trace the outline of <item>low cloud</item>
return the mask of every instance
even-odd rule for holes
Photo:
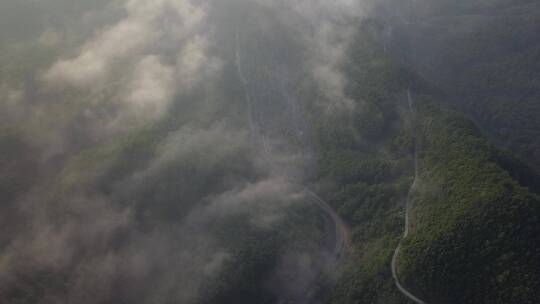
[[[251,224],[263,228],[269,228],[276,224],[285,214],[284,212],[291,206],[300,202],[304,199],[303,189],[293,185],[283,177],[275,177],[253,183],[249,183],[236,188],[219,195],[212,199],[212,203],[205,209],[205,213],[220,217],[225,217],[233,215],[249,215]]]
[[[158,57],[150,55],[141,60],[135,68],[132,79],[130,80],[125,89],[125,97],[120,100],[123,102],[122,110],[119,115],[126,117],[130,116],[136,119],[145,117],[151,120],[154,120],[160,117],[165,113],[173,98],[175,93],[175,82],[174,71],[172,67],[164,65],[160,62]]]
[[[43,303],[93,303],[119,299],[142,303],[162,303],[172,299],[179,303],[196,303],[204,292],[204,283],[220,274],[224,266],[235,257],[219,243],[209,225],[225,218],[239,216],[246,218],[258,229],[269,230],[280,223],[289,208],[305,200],[303,184],[305,151],[291,143],[293,137],[308,136],[307,129],[290,130],[283,124],[266,133],[262,141],[265,149],[259,147],[242,119],[247,111],[240,88],[233,88],[235,75],[225,75],[223,80],[220,73],[234,63],[234,58],[215,54],[214,41],[231,41],[236,37],[215,40],[214,27],[220,23],[207,17],[216,0],[121,0],[118,20],[103,25],[71,55],[64,54],[40,73],[36,84],[17,87],[0,86],[2,117],[10,116],[13,122],[28,118],[31,131],[27,137],[41,145],[45,159],[63,155],[62,162],[85,149],[90,153],[78,156],[91,165],[69,173],[81,179],[87,175],[91,182],[73,185],[73,189],[56,189],[46,181],[39,183],[31,194],[15,201],[16,212],[21,214],[25,225],[12,235],[0,255],[0,301],[4,289],[20,284],[18,275],[44,272],[51,275],[61,273],[70,284],[68,290],[47,290]],[[360,1],[285,1],[246,0],[275,10],[283,24],[300,39],[301,53],[306,55],[299,64],[323,95],[326,107],[350,108],[352,103],[344,93],[347,81],[341,69],[345,63],[345,53],[355,32],[356,20],[364,15],[367,9]],[[288,293],[296,295],[306,290],[310,281],[319,274],[319,258],[306,253],[290,252],[283,256],[278,271],[285,280],[298,273],[303,281],[295,281]],[[123,146],[124,133],[160,120],[174,107],[182,118],[170,124],[146,153],[144,158]],[[277,82],[258,87],[266,101],[280,95],[292,104],[296,96],[296,71],[288,73],[286,63],[278,61],[277,71],[285,71],[264,79]],[[38,39],[43,48],[53,48],[64,43],[65,36],[57,28],[44,31]],[[93,153],[96,145],[114,150],[103,166],[93,163],[95,157],[109,157],[108,153]],[[217,91],[200,93],[199,88],[213,85]],[[274,71],[252,63],[254,70],[270,73]],[[61,173],[51,170],[48,180],[64,177]],[[274,119],[267,119],[269,126],[279,125]],[[288,94],[279,95],[274,91],[286,89]],[[92,10],[92,20],[100,20]],[[288,104],[297,112],[300,106]],[[267,115],[264,107],[257,113]]]
[[[58,46],[62,42],[63,38],[62,34],[57,31],[53,29],[48,29],[42,33],[39,37],[38,39],[38,43],[43,46],[49,48],[53,48]]]
[[[288,25],[293,32],[298,32],[297,36],[302,40],[302,44],[306,51],[306,64],[311,77],[316,83],[319,91],[324,97],[323,106],[329,109],[335,108],[349,110],[354,106],[354,102],[346,95],[345,90],[347,79],[343,72],[346,63],[347,52],[358,29],[359,21],[370,14],[373,6],[373,1],[367,0],[339,0],[335,1],[315,0],[297,0],[293,1],[281,0],[272,1],[252,0],[263,6],[274,9],[280,16],[283,23]]]
[[[102,32],[85,44],[77,57],[58,61],[43,75],[43,80],[50,85],[67,85],[79,88],[88,88],[105,85],[110,79],[114,64],[150,44],[152,39],[153,34],[148,24],[140,20],[133,18],[127,18],[111,28]]]
[[[124,2],[125,16],[115,24],[100,30],[82,46],[75,57],[58,60],[42,74],[41,79],[49,91],[61,91],[67,89],[76,89],[83,93],[91,92],[95,96],[99,96],[102,91],[117,91],[116,117],[112,116],[112,121],[109,126],[124,128],[134,127],[127,122],[142,122],[153,121],[161,117],[167,110],[175,94],[185,93],[200,83],[216,74],[220,68],[221,61],[208,54],[208,49],[205,7],[190,0],[129,0]]]

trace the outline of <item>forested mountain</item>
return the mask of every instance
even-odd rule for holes
[[[350,93],[362,106],[359,111],[346,119],[333,120],[322,128],[321,177],[327,183],[329,199],[352,225],[354,246],[349,269],[336,288],[333,303],[383,302],[388,303],[405,303],[406,299],[398,294],[388,266],[401,235],[404,205],[414,173],[414,154],[417,153],[418,177],[410,194],[410,230],[397,261],[399,274],[406,286],[427,303],[534,303],[538,296],[538,226],[539,203],[537,195],[539,179],[532,170],[515,158],[487,143],[473,123],[449,108],[444,92],[428,82],[384,50],[387,24],[372,20],[364,23],[351,54],[354,59],[349,67],[351,80]]]
[[[304,0],[120,0],[116,1],[8,0],[0,3],[0,303],[177,303],[184,304],[257,303],[342,304],[365,303],[531,304],[540,302],[540,166],[538,70],[540,5],[537,1],[490,0],[486,1]]]
[[[540,115],[540,87],[538,78],[540,45],[537,35],[540,29],[540,3],[534,0],[512,1],[501,0],[495,1],[413,1],[409,8],[397,13],[402,15],[401,22],[396,28],[395,39],[409,41],[403,58],[418,72],[444,90],[450,100],[479,125],[485,135],[499,146],[513,150],[521,157],[528,160],[531,165],[539,169]]]

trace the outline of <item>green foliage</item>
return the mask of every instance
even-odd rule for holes
[[[481,137],[476,129],[455,114],[439,110],[428,98],[423,98],[418,106],[421,118],[422,150],[422,173],[415,199],[415,217],[414,230],[405,243],[400,261],[400,272],[405,281],[430,300],[463,303],[535,303],[540,297],[540,253],[537,249],[540,244],[540,198],[530,192],[513,179],[510,173],[521,172],[522,168],[501,157],[502,153],[493,148]]]
[[[373,21],[367,21],[363,25],[350,54],[351,60],[345,67],[349,81],[348,94],[355,102],[355,109],[347,114],[338,112],[318,115],[317,130],[319,148],[318,175],[326,198],[350,224],[352,230],[353,246],[345,271],[334,290],[331,303],[407,303],[406,299],[394,287],[390,269],[391,258],[403,228],[402,207],[411,182],[412,166],[412,146],[410,127],[407,112],[407,98],[403,93],[412,78],[410,74],[387,56],[379,46],[378,37],[384,25]]]
[[[540,81],[537,74],[540,69],[540,44],[538,39],[540,8],[537,1],[526,0],[514,1],[505,0],[487,1],[457,1],[440,0],[436,1],[419,1],[424,10],[415,12],[414,20],[406,31],[414,43],[409,53],[414,66],[443,88],[462,111],[472,116],[486,135],[498,145],[512,150],[538,170],[540,166]]]
[[[331,127],[318,128],[320,148],[319,176],[327,185],[327,198],[351,224],[353,230],[354,248],[347,270],[335,289],[333,303],[407,303],[394,286],[390,271],[390,261],[403,227],[403,202],[411,182],[412,166],[411,120],[407,118],[405,91],[411,88],[415,101],[415,124],[419,125],[421,179],[414,195],[414,209],[411,215],[411,230],[398,261],[400,277],[408,288],[428,302],[459,303],[536,303],[540,296],[539,250],[534,249],[540,247],[540,199],[528,190],[538,191],[538,177],[529,167],[507,152],[503,152],[488,144],[477,127],[469,120],[455,113],[438,109],[441,93],[391,59],[380,46],[384,25],[369,21],[362,30],[351,55],[354,59],[346,68],[350,78],[349,93],[363,108],[345,119],[333,120]]]
[[[216,224],[216,235],[228,251],[232,252],[232,256],[219,276],[204,287],[208,290],[201,303],[274,303],[279,296],[275,289],[269,286],[272,279],[277,275],[276,270],[279,266],[280,258],[287,252],[293,252],[300,253],[306,250],[317,250],[318,243],[323,241],[325,227],[323,215],[309,203],[294,206],[286,210],[281,223],[270,228],[253,226],[247,218],[237,217],[228,218],[224,222]]]

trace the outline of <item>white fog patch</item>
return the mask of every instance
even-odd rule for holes
[[[217,123],[205,129],[200,129],[188,126],[184,127],[177,131],[170,134],[163,143],[158,147],[154,158],[142,176],[149,174],[153,174],[175,162],[183,162],[192,164],[196,163],[200,170],[210,170],[221,163],[231,159],[238,155],[247,155],[248,143],[248,135],[246,131],[231,129],[224,123]]]
[[[28,210],[32,219],[31,224],[25,233],[21,235],[7,246],[0,256],[0,273],[8,276],[23,263],[30,267],[38,269],[43,268],[61,269],[71,262],[79,249],[75,240],[86,244],[105,245],[113,236],[116,231],[129,226],[131,222],[131,209],[115,208],[110,206],[108,201],[102,198],[78,196],[72,198],[69,205],[65,205],[65,213],[70,214],[70,217],[66,217],[66,221],[59,225],[45,213],[34,210]],[[26,202],[31,205],[37,202]]]
[[[272,1],[252,0],[264,6],[275,8],[281,16],[282,22],[289,25],[303,40],[307,54],[306,61],[311,75],[325,98],[323,106],[331,110],[335,108],[349,110],[354,106],[354,101],[347,97],[345,91],[347,84],[347,79],[343,72],[343,67],[346,63],[347,52],[359,25],[359,20],[368,15],[373,4],[371,0],[337,0],[333,1],[321,0],[278,0]]]
[[[125,16],[115,24],[101,29],[81,47],[77,55],[71,58],[64,58],[56,62],[41,75],[41,79],[47,89],[61,92],[66,89],[80,90],[82,94],[89,94],[99,96],[100,92],[113,89],[113,97],[100,101],[115,104],[116,114],[108,114],[110,122],[105,124],[110,129],[134,127],[134,125],[158,119],[166,112],[175,94],[184,93],[218,72],[222,61],[209,55],[208,31],[205,27],[207,19],[206,8],[201,4],[191,0],[123,0]],[[101,107],[89,103],[89,107]]]
[[[66,55],[38,75],[45,91],[33,92],[17,88],[0,88],[2,115],[30,118],[32,128],[39,131],[39,135],[31,138],[44,146],[44,158],[79,152],[79,147],[95,147],[118,134],[119,130],[136,130],[138,126],[161,119],[173,105],[191,120],[167,134],[147,162],[130,159],[139,166],[126,177],[115,177],[107,182],[107,195],[84,183],[59,202],[50,202],[48,190],[35,190],[40,194],[32,201],[28,224],[0,255],[0,278],[11,276],[20,269],[50,269],[54,271],[73,264],[77,266],[70,274],[71,286],[67,302],[79,303],[106,301],[115,282],[124,282],[127,276],[130,290],[136,296],[140,288],[147,297],[138,299],[143,303],[162,303],[164,298],[173,298],[180,303],[190,303],[207,291],[199,289],[204,281],[219,274],[225,264],[234,258],[219,243],[205,225],[230,216],[245,216],[257,229],[275,227],[286,215],[288,208],[305,200],[303,187],[293,177],[301,174],[302,153],[277,148],[270,156],[257,155],[248,133],[230,113],[243,111],[244,103],[227,99],[223,92],[205,92],[190,102],[202,104],[203,110],[186,107],[181,99],[200,86],[205,85],[220,73],[225,60],[212,54],[214,38],[207,15],[208,7],[221,0],[116,0],[123,13],[114,15],[118,20],[100,28],[71,55]],[[357,23],[350,21],[362,16],[363,8],[359,1],[287,0],[272,1],[260,0],[261,4],[277,8],[284,22],[301,33],[302,45],[307,51],[308,78],[313,77],[329,105],[349,106],[344,91],[346,80],[341,70],[346,50]],[[193,207],[186,203],[186,218],[152,222],[153,212],[159,215],[162,196],[149,196],[140,207],[144,214],[137,214],[134,195],[169,170],[189,176],[178,180],[179,189],[203,185],[204,198]],[[37,43],[52,48],[70,39],[51,29],[42,33]],[[88,173],[88,184],[101,181],[103,172],[94,167],[85,172],[74,172],[74,184]],[[204,177],[214,175],[222,179],[223,187],[211,194]],[[172,193],[174,198],[164,206],[173,213],[182,208],[182,194]],[[285,147],[287,142],[271,138],[265,141],[275,147]],[[100,12],[93,12],[84,18],[92,27]],[[50,97],[30,103],[30,97],[44,92]],[[151,280],[158,290],[150,290],[137,284]],[[112,156],[97,154],[107,159],[107,167],[119,161]],[[229,112],[209,113],[208,107],[227,108]],[[300,259],[301,269],[309,269],[312,264]],[[156,194],[171,190],[155,186]],[[153,229],[141,231],[141,222]],[[130,241],[115,247],[119,239]],[[200,121],[214,121],[210,126]],[[151,218],[141,221],[138,216]],[[58,208],[63,216],[57,217]]]
[[[50,28],[46,30],[39,36],[38,41],[39,44],[45,47],[51,48],[56,47],[61,43],[63,39],[63,35],[61,33]]]
[[[310,66],[315,80],[320,86],[322,91],[330,102],[328,107],[334,107],[350,109],[354,106],[354,102],[347,97],[345,92],[345,88],[347,84],[347,79],[342,70],[345,64],[347,50],[348,50],[356,32],[359,23],[358,20],[366,15],[369,10],[369,5],[368,1],[360,0],[347,0],[329,1],[319,0],[317,1],[309,1],[312,8],[307,8],[307,3],[303,0],[300,13],[309,21],[313,23],[311,39],[307,42],[312,46],[308,49],[312,50]]]
[[[226,262],[231,260],[232,258],[231,254],[228,253],[224,251],[222,251],[214,254],[211,258],[209,262],[203,267],[203,271],[204,275],[208,277],[212,277],[221,270],[223,266]]]
[[[217,58],[208,56],[207,52],[209,45],[207,38],[202,36],[197,36],[188,42],[179,55],[177,61],[177,76],[179,84],[185,89],[191,88],[201,81],[201,80],[210,78],[220,70],[222,66],[222,61]]]
[[[105,85],[111,73],[113,65],[151,42],[153,35],[149,24],[135,18],[129,18],[129,17],[111,28],[103,31],[84,45],[80,53],[77,57],[56,62],[43,76],[43,80],[50,85],[66,85],[81,88],[88,88]]]
[[[219,217],[224,218],[233,215],[249,215],[251,224],[261,228],[270,228],[284,217],[287,208],[303,200],[304,196],[303,190],[297,186],[292,185],[285,177],[270,177],[254,183],[249,183],[235,188],[211,199],[212,203],[205,209],[205,213],[214,217]]]
[[[138,63],[135,69],[133,78],[127,86],[126,91],[126,97],[122,100],[129,111],[121,112],[122,118],[128,116],[135,119],[146,117],[150,119],[155,119],[160,117],[167,109],[174,95],[175,85],[174,68],[162,64],[156,56],[147,56]]]

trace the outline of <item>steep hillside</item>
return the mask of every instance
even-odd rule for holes
[[[438,109],[427,96],[419,96],[418,109],[421,120],[419,128],[422,135],[421,150],[421,177],[414,201],[414,216],[411,237],[406,240],[399,268],[404,280],[432,302],[455,303],[536,303],[540,296],[539,232],[540,198],[514,180],[504,168],[498,151],[489,145],[472,124],[453,113]]]
[[[396,291],[390,270],[390,260],[402,234],[406,197],[414,174],[412,137],[416,128],[419,153],[419,178],[412,194],[409,228],[409,234],[397,259],[398,276],[406,288],[427,303],[534,303],[539,298],[537,285],[540,279],[538,260],[540,201],[529,189],[536,190],[538,177],[525,165],[487,143],[473,124],[459,114],[443,108],[439,100],[443,100],[441,92],[424,82],[384,51],[384,24],[374,21],[365,23],[351,53],[354,59],[347,68],[350,72],[350,95],[356,102],[355,111],[320,127],[320,177],[330,199],[352,225],[354,246],[349,267],[335,290],[333,303],[381,302],[390,303],[405,303],[409,300]],[[413,111],[408,111],[406,92],[410,89],[414,102]]]
[[[540,3],[531,0],[513,1],[504,0],[482,1],[413,1],[399,14],[403,15],[400,22],[395,17],[395,46],[399,48],[413,68],[438,85],[448,95],[451,102],[476,121],[485,135],[497,145],[511,149],[539,170],[540,166],[540,82],[538,75],[540,68],[540,42],[537,35],[540,30]],[[405,40],[407,44],[398,42]]]
[[[119,303],[240,304],[347,304],[370,303],[399,304],[536,304],[540,302],[540,178],[536,171],[540,168],[539,45],[540,5],[532,0],[403,0],[282,0],[131,0],[127,1],[49,0],[0,1],[0,304],[115,304]]]

